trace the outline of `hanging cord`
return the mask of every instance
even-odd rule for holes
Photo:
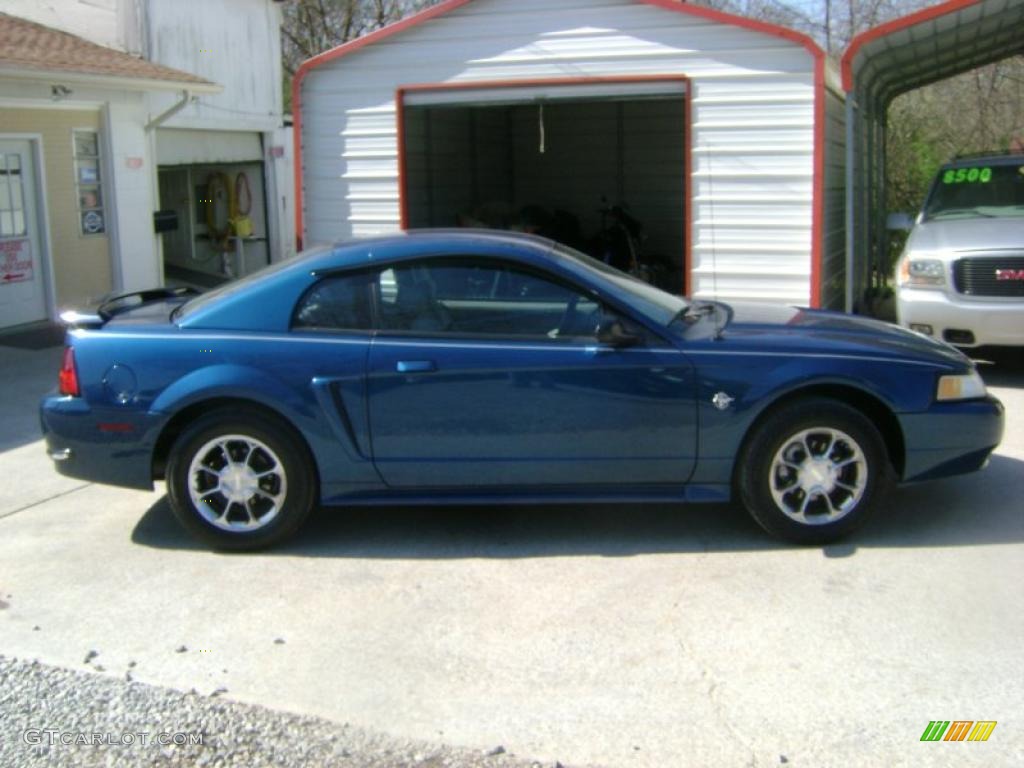
[[[540,101],[539,108],[539,154],[546,154],[546,131],[544,109],[544,103]]]

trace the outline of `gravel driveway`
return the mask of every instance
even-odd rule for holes
[[[12,768],[35,764],[108,768],[148,766],[244,766],[248,768],[405,768],[548,768],[562,764],[518,760],[498,744],[488,754],[390,738],[345,724],[283,713],[193,692],[188,693],[94,673],[84,673],[0,656],[0,765]]]

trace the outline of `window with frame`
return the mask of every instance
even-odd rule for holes
[[[336,331],[366,331],[372,329],[372,314],[368,288],[371,275],[366,272],[325,277],[308,290],[297,305],[292,326],[294,329]]]
[[[105,215],[101,179],[101,163],[99,133],[91,130],[73,130],[73,140],[76,196],[78,203],[80,233],[85,236],[105,234]]]
[[[555,340],[596,336],[598,326],[607,319],[617,316],[593,297],[561,282],[529,270],[484,259],[454,258],[399,265],[378,272],[374,287],[379,314],[378,323],[382,331],[502,337],[521,337]]]
[[[0,153],[0,237],[23,237],[27,235],[27,222],[25,212],[24,172],[21,163],[21,155],[17,153]]]

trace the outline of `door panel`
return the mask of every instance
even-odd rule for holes
[[[697,431],[693,368],[680,352],[670,349],[631,348],[622,350],[560,342],[479,341],[376,337],[370,346],[368,390],[374,459],[385,481],[392,486],[524,487],[613,484],[684,483],[695,461]]]
[[[368,354],[372,324],[369,286],[370,276],[367,272],[329,276],[316,282],[300,298],[293,313],[292,334],[304,346],[302,379],[310,382],[323,419],[328,424],[341,451],[337,457],[344,463],[372,463],[365,390],[365,367]]]
[[[47,317],[46,295],[36,201],[37,182],[31,142],[23,139],[13,140],[0,140],[0,328],[43,320]]]

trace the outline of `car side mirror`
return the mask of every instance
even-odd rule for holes
[[[627,330],[621,321],[617,319],[604,320],[598,327],[596,336],[599,343],[615,348],[624,348],[638,345],[642,340],[640,336]]]
[[[886,228],[890,231],[910,231],[914,225],[914,217],[907,213],[903,212],[898,212],[889,214],[886,221]]]

